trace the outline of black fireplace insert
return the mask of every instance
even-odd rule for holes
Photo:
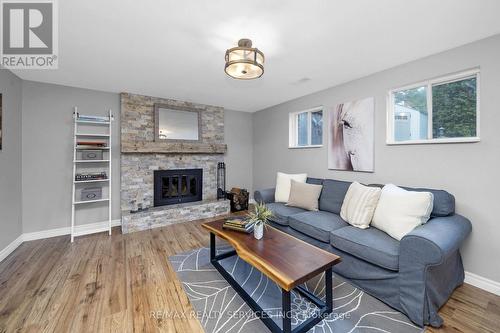
[[[199,201],[202,201],[202,187],[203,181],[202,177],[203,173],[202,169],[176,169],[172,170],[154,170],[154,206],[158,206],[175,204]]]

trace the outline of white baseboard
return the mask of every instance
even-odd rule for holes
[[[23,243],[25,241],[29,241],[41,239],[50,238],[65,235],[70,234],[70,227],[62,227],[64,228],[48,229],[50,230],[39,231],[35,232],[25,233],[22,235],[23,239]]]
[[[22,244],[23,240],[23,236],[21,233],[21,235],[4,248],[5,249],[0,250],[0,262],[2,261],[16,249]]]
[[[103,232],[108,231],[108,222],[106,221],[104,222],[100,222],[82,225],[75,226],[75,228],[74,232],[75,236],[79,236],[86,235],[99,232]],[[121,220],[113,220],[112,219],[111,224],[112,227],[119,226],[121,225]]]
[[[494,281],[470,272],[465,272],[465,283],[469,284],[489,292],[500,296],[500,282]]]
[[[62,227],[64,228],[59,228],[40,231],[28,233],[23,234],[23,241],[28,241],[48,238],[60,236],[67,235],[71,233],[71,227]],[[75,226],[75,236],[80,236],[100,232],[107,231],[108,221],[102,221],[104,222],[99,222]],[[111,221],[112,227],[119,226],[121,225],[121,220],[120,219]]]
[[[64,228],[59,228],[27,233],[23,233],[6,247],[0,251],[0,262],[2,261],[11,253],[24,242],[60,236],[65,235],[69,235],[71,232],[71,227],[62,227]],[[100,222],[82,225],[75,226],[75,236],[80,236],[99,232],[103,232],[108,230],[108,221],[103,221],[105,222]],[[121,219],[111,221],[112,227],[119,226],[121,225]]]

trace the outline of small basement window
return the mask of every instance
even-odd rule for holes
[[[479,135],[479,70],[477,69],[446,76],[389,91],[387,117],[387,144],[449,143],[476,142],[480,140]]]
[[[312,109],[290,113],[289,116],[289,148],[301,148],[322,147],[323,143],[323,107],[317,107]]]

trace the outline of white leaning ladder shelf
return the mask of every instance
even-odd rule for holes
[[[73,117],[74,123],[73,153],[72,196],[71,236],[71,242],[73,242],[75,237],[85,235],[90,233],[94,233],[106,231],[111,235],[112,215],[111,201],[112,197],[111,183],[112,179],[112,123],[114,119],[111,109],[108,112],[108,121],[92,120],[88,120],[94,116],[85,115],[80,115],[76,107],[74,107]],[[87,232],[83,232],[75,233],[75,209],[81,205],[87,205],[95,203],[101,203],[106,201],[108,206],[108,222],[107,227],[94,230]],[[103,157],[106,151],[108,156],[99,160],[90,160],[78,159],[77,151],[85,149],[78,147],[78,139],[85,138],[92,140],[99,139],[107,140],[107,145],[104,147],[86,149],[96,149],[103,151]],[[107,198],[102,197],[101,199],[93,200],[76,200],[76,189],[77,185],[85,183],[92,184],[94,183],[98,184],[107,183]],[[77,168],[80,164],[91,165],[95,164],[99,165],[106,164],[105,168],[107,172],[106,179],[76,180]],[[107,129],[107,133],[103,134],[80,132],[80,125],[95,126]]]

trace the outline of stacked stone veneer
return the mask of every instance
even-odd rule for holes
[[[172,206],[166,206],[169,208],[160,207],[156,207],[146,211],[132,214],[125,212],[122,216],[122,232],[127,233],[155,228],[173,224],[186,222],[198,219],[210,218],[215,216],[227,214],[229,211],[229,201],[226,200],[222,201],[213,201],[197,203],[189,203]]]
[[[216,181],[217,162],[224,162],[224,154],[195,154],[182,152],[173,154],[169,153],[121,153],[121,193],[122,229],[124,233],[156,227],[229,213],[229,201],[216,201],[217,186]],[[159,103],[174,106],[179,106],[197,109],[201,111],[201,138],[203,143],[213,143],[220,144],[224,143],[224,108],[160,98],[122,93],[121,98],[121,144],[141,141],[154,143],[154,104]],[[203,168],[203,201],[189,204],[154,207],[154,170],[182,169],[187,168]],[[138,203],[149,210],[131,215],[130,211],[135,208]]]

